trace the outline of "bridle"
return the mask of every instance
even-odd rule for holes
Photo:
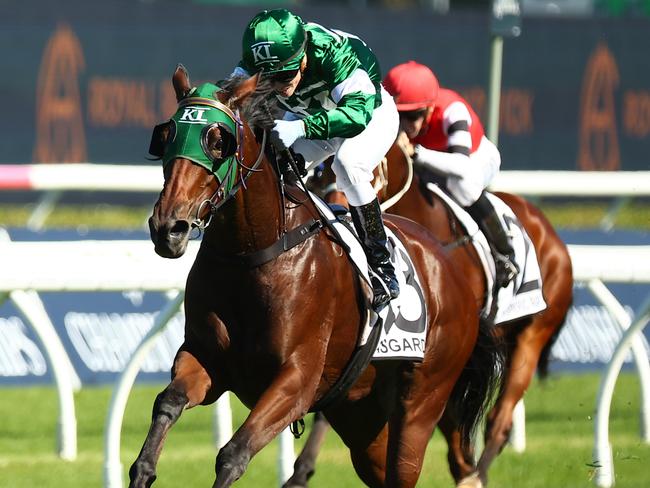
[[[237,164],[230,166],[227,174],[210,197],[204,200],[198,205],[195,217],[191,223],[191,227],[199,230],[199,236],[210,225],[212,218],[219,208],[232,198],[241,188],[246,189],[246,181],[252,173],[260,171],[259,166],[263,160],[267,138],[266,131],[263,131],[259,154],[251,167],[244,163],[243,147],[244,137],[244,126],[238,110],[234,111],[220,101],[196,97],[189,97],[179,101],[179,108],[189,105],[206,105],[222,111],[228,115],[237,126],[237,147],[234,158]],[[224,195],[224,188],[233,169],[239,171],[239,180],[228,193]],[[207,208],[207,217],[202,216]],[[246,174],[242,171],[246,169]]]

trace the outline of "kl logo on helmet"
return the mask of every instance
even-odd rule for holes
[[[180,122],[193,123],[206,123],[209,121],[203,116],[206,109],[200,108],[193,108],[185,108],[183,113],[180,119]]]
[[[271,53],[270,48],[274,42],[270,41],[255,43],[251,47],[251,51],[253,55],[255,65],[262,63],[274,61],[278,60],[279,58]]]

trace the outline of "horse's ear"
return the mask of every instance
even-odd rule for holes
[[[235,88],[231,97],[235,104],[240,106],[243,101],[249,96],[254,93],[261,77],[261,73],[257,73],[247,79],[241,83]]]
[[[175,91],[177,102],[186,97],[191,90],[191,86],[190,82],[189,75],[186,69],[182,64],[178,64],[172,78],[173,86]]]

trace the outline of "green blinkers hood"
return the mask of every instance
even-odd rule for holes
[[[239,156],[240,130],[239,123],[234,113],[227,107],[216,99],[215,93],[221,89],[213,84],[207,83],[191,90],[187,97],[179,102],[177,111],[170,119],[171,128],[169,138],[162,157],[163,167],[167,165],[171,160],[178,158],[188,159],[205,168],[216,177],[226,193],[233,188],[237,180],[237,165],[234,164]],[[223,158],[213,159],[207,151],[207,141],[208,129],[216,127],[231,134],[234,142],[234,151],[228,151],[232,154],[225,154]]]

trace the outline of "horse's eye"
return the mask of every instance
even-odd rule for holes
[[[222,159],[222,151],[223,141],[220,129],[218,126],[211,126],[203,135],[202,145],[205,153],[210,160],[214,161]]]
[[[226,129],[218,125],[214,125],[207,128],[203,133],[201,143],[205,153],[211,161],[215,161],[225,159],[233,155],[236,149],[236,144],[233,135]]]
[[[210,144],[208,148],[210,158],[214,160],[217,159],[222,159],[222,152],[223,142],[221,138],[219,138],[219,139]]]

